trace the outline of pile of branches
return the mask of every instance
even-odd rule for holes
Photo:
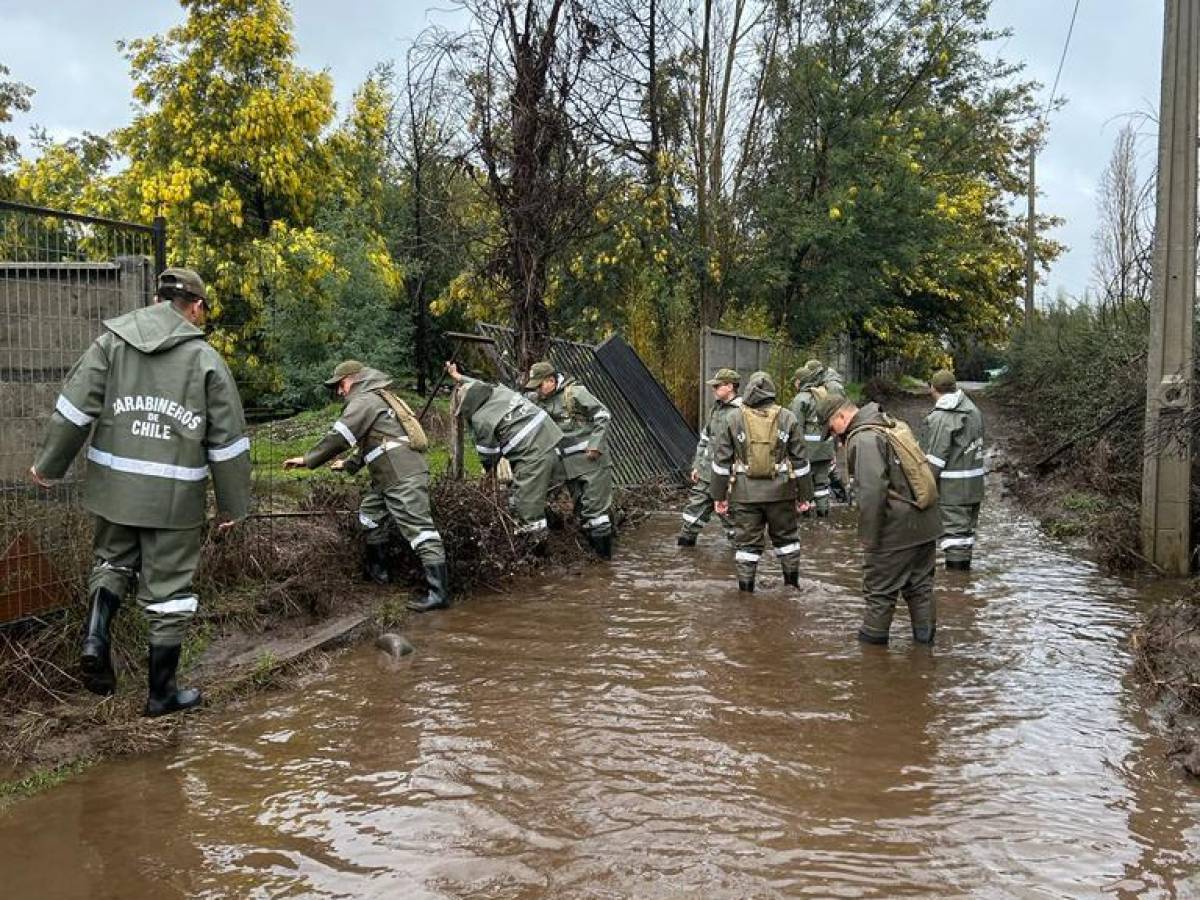
[[[1131,644],[1139,670],[1158,698],[1166,702],[1169,724],[1176,736],[1172,754],[1178,756],[1190,775],[1200,776],[1200,589],[1173,602],[1156,605],[1132,637]]]

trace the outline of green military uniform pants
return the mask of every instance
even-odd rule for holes
[[[564,483],[572,499],[576,516],[584,530],[598,538],[612,532],[611,512],[614,482],[612,465],[601,461],[573,478],[568,478],[563,463],[559,459],[552,480],[554,484],[551,492]]]
[[[914,547],[891,551],[864,551],[864,592],[866,607],[860,633],[866,640],[884,644],[888,638],[897,600],[902,595],[907,604],[915,641],[932,642],[936,624],[936,606],[933,590],[937,551],[936,542],[931,541]]]
[[[942,536],[939,548],[944,552],[946,561],[971,561],[980,509],[980,504],[962,505],[953,505],[941,504]]]
[[[714,502],[709,492],[709,482],[701,480],[691,484],[686,502],[682,512],[681,535],[697,536],[714,513]],[[719,516],[727,536],[732,542],[735,536],[734,522],[731,515]]]
[[[121,525],[98,517],[95,522],[93,545],[96,561],[89,577],[88,596],[103,587],[122,599],[136,585],[138,604],[147,619],[150,645],[172,646],[181,644],[198,607],[198,598],[193,589],[194,574],[199,561],[202,542],[202,528],[174,529],[149,529]]]
[[[764,529],[769,536],[784,573],[798,572],[800,547],[798,517],[794,499],[759,503],[730,503],[735,532],[735,561],[739,579],[753,579],[765,545]]]
[[[446,562],[444,546],[440,535],[433,523],[430,502],[428,473],[420,472],[402,478],[398,483],[383,491],[370,490],[362,499],[359,510],[360,524],[367,530],[366,539],[369,544],[386,544],[388,540],[387,525],[389,518],[425,565],[434,565]]]
[[[508,492],[508,507],[519,523],[518,533],[538,534],[547,531],[546,501],[559,458],[555,449],[549,449],[533,455],[525,455],[509,458],[513,471],[513,481]]]
[[[831,460],[810,462],[814,491],[814,501],[817,511],[823,515],[828,513],[830,509],[830,482]]]

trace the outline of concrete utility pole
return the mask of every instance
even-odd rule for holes
[[[1160,111],[1156,230],[1153,264],[1153,303],[1148,358],[1148,375],[1141,525],[1144,556],[1169,574],[1187,575],[1190,567],[1190,507],[1191,447],[1165,446],[1155,439],[1160,423],[1178,415],[1190,404],[1193,361],[1193,321],[1195,316],[1198,105],[1200,101],[1200,0],[1165,0],[1165,14]]]

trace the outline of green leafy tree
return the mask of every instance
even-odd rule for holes
[[[5,126],[12,121],[14,112],[27,112],[31,108],[29,99],[34,92],[31,88],[21,82],[6,80],[10,70],[0,63],[0,197],[9,197],[13,190],[13,183],[11,179],[11,168],[19,154],[19,142],[15,136],[6,132]]]

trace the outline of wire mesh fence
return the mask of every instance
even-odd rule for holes
[[[162,226],[135,224],[0,202],[0,623],[25,618],[65,604],[76,592],[87,570],[91,525],[75,500],[83,462],[77,462],[65,478],[48,491],[33,486],[28,475],[45,423],[54,407],[59,386],[79,356],[100,333],[103,320],[150,303],[163,255]]]

